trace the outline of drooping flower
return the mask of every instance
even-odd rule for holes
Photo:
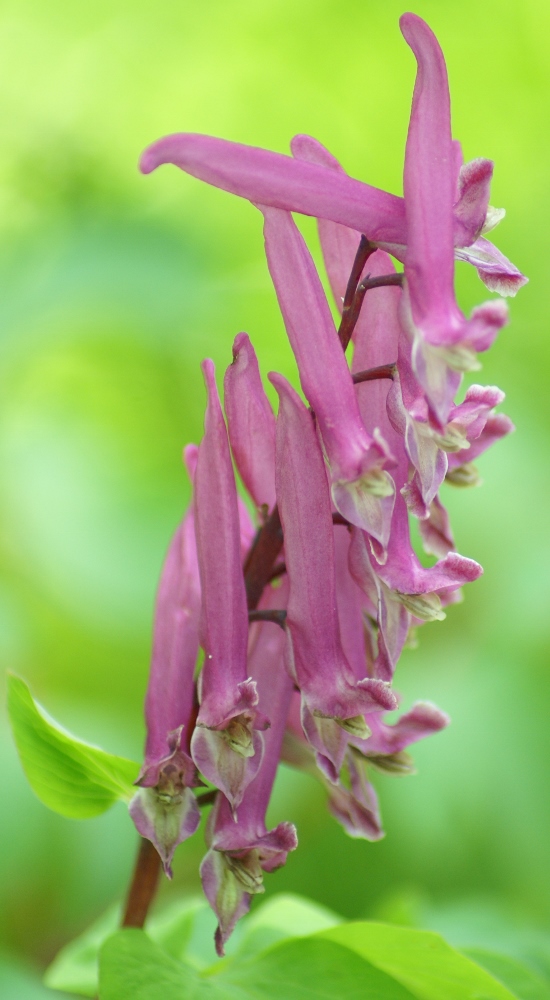
[[[146,175],[164,164],[174,164],[184,171],[210,184],[258,204],[328,220],[365,234],[371,240],[403,261],[407,241],[405,213],[403,199],[348,176],[342,170],[337,177],[320,161],[294,160],[286,155],[205,135],[189,133],[178,133],[164,137],[153,144],[141,155],[140,168]],[[463,223],[462,197],[454,205],[455,256],[472,263],[489,289],[504,295],[514,295],[528,279],[482,235],[470,244],[462,242],[470,236]],[[488,231],[495,216],[489,212]]]
[[[195,518],[202,597],[200,637],[205,656],[199,683],[200,706],[191,746],[192,757],[201,772],[226,794],[234,810],[238,806],[245,789],[258,771],[261,761],[263,741],[260,731],[268,722],[257,710],[258,698],[255,682],[247,675],[248,616],[242,569],[237,495],[226,428],[216,388],[213,363],[205,360],[203,367],[208,396],[204,437],[199,449],[195,481]]]
[[[270,623],[260,623],[255,626],[258,634],[249,662],[251,673],[257,685],[260,710],[270,714],[272,725],[264,736],[265,748],[260,770],[244,793],[236,823],[227,799],[220,793],[208,821],[207,838],[209,849],[201,865],[201,876],[205,893],[218,918],[218,927],[215,938],[218,955],[223,955],[225,943],[239,918],[248,910],[252,896],[263,892],[263,874],[285,865],[287,853],[297,847],[296,831],[292,824],[284,822],[271,831],[266,829],[265,816],[280,756],[284,730],[294,684],[285,669],[283,659],[285,637],[280,628]],[[285,603],[286,583],[272,594],[273,603]]]
[[[314,412],[329,468],[334,505],[345,518],[368,531],[383,552],[387,544],[394,499],[393,482],[385,467],[393,462],[393,457],[380,433],[368,434],[361,418],[352,379],[317,272],[305,243],[289,213],[263,208],[265,219],[264,231],[268,263],[290,342],[296,357],[303,391]]]
[[[367,735],[364,713],[396,707],[394,695],[383,681],[370,678],[356,679],[342,649],[336,603],[333,530],[330,497],[324,464],[312,417],[295,392],[281,375],[270,374],[270,378],[279,395],[280,405],[277,423],[276,470],[277,493],[285,540],[285,559],[290,588],[286,622],[290,637],[289,650],[291,672],[302,694],[302,723],[307,737],[316,750],[319,765],[332,781],[337,779],[350,734]]]
[[[418,66],[406,147],[404,174],[404,194],[407,225],[407,248],[405,256],[405,294],[403,314],[412,342],[412,362],[415,373],[424,390],[432,419],[440,426],[445,424],[463,372],[477,367],[476,353],[489,347],[501,326],[508,320],[504,302],[496,300],[478,307],[467,322],[457,306],[454,291],[454,222],[453,209],[457,185],[456,155],[451,136],[450,101],[445,60],[432,30],[415,14],[404,14],[400,21],[401,31],[416,57]]]
[[[147,734],[144,764],[137,783],[140,787],[130,804],[130,814],[140,834],[153,842],[161,858],[167,875],[171,876],[171,862],[176,846],[195,832],[200,821],[200,813],[191,788],[201,784],[194,764],[189,754],[189,728],[194,708],[194,692],[193,677],[199,646],[198,631],[201,595],[194,526],[194,516],[192,506],[176,531],[169,548],[163,568],[157,595],[151,668],[145,706]],[[196,449],[189,445],[186,450],[186,461],[192,479],[196,458]]]

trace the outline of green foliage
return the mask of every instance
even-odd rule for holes
[[[513,995],[489,974],[450,946],[437,934],[405,927],[372,922],[346,924],[322,933],[323,937],[345,945],[393,976],[421,1000],[478,1000],[509,1000]]]
[[[550,1000],[550,983],[546,982],[530,968],[526,964],[506,955],[502,955],[480,948],[466,949],[466,954],[496,977],[523,1000]]]
[[[107,939],[100,952],[100,1000],[242,1000],[280,1000],[287,997],[297,1000],[342,1000],[455,1000],[534,1000],[543,994],[513,993],[485,970],[457,952],[432,933],[408,931],[387,925],[364,923],[342,925],[336,929],[300,939],[290,938],[243,960],[235,956],[200,972],[184,961],[177,961],[141,931],[129,930],[121,931]]]
[[[236,955],[241,960],[257,953],[270,945],[288,938],[306,936],[339,924],[342,920],[339,916],[313,902],[291,894],[279,894],[266,902],[240,922],[228,945],[228,953]],[[200,971],[212,965],[216,958],[213,945],[213,938],[216,922],[214,915],[202,896],[180,900],[152,915],[147,924],[147,935],[174,959],[180,960]],[[116,931],[120,920],[120,907],[116,906],[109,909],[82,934],[63,948],[48,969],[44,981],[50,988],[91,997],[96,996],[98,985],[98,953],[103,942]]]
[[[30,784],[38,798],[49,808],[67,818],[84,819],[99,815],[120,799],[128,801],[134,792],[133,785],[138,773],[138,765],[127,759],[112,755],[71,735],[50,718],[34,700],[26,683],[20,678],[10,674],[8,681],[8,711],[19,756]]]

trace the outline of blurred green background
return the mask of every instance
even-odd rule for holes
[[[273,367],[297,378],[263,259],[260,217],[252,206],[166,167],[144,179],[135,168],[141,148],[168,131],[201,131],[286,152],[293,133],[310,132],[328,145],[352,174],[401,194],[402,163],[415,63],[397,28],[404,0],[211,0],[207,5],[175,0],[92,0],[90,4],[5,0],[0,5],[0,401],[1,515],[0,642],[2,666],[22,674],[55,717],[83,737],[138,760],[143,740],[142,703],[147,677],[153,598],[164,551],[189,494],[180,459],[183,443],[200,438],[204,397],[198,361],[212,355],[222,373],[238,330],[250,332],[265,373]],[[546,596],[549,572],[547,431],[550,346],[547,336],[548,127],[550,7],[541,1],[418,0],[413,9],[430,21],[447,55],[453,100],[454,130],[468,159],[483,154],[497,161],[491,202],[509,212],[494,241],[532,280],[511,305],[512,322],[485,360],[481,380],[501,386],[518,432],[480,460],[485,486],[468,492],[444,488],[460,552],[482,562],[486,572],[444,622],[422,630],[419,649],[406,653],[396,679],[406,705],[417,697],[432,699],[452,714],[452,728],[416,749],[417,777],[379,780],[387,838],[375,845],[349,840],[327,815],[321,793],[308,780],[285,771],[278,782],[271,817],[296,821],[301,843],[284,870],[266,879],[267,893],[288,888],[309,895],[348,916],[406,914],[420,904],[435,914],[462,912],[544,926],[550,921],[548,746],[550,687]],[[81,825],[58,818],[32,797],[18,762],[1,708],[0,945],[14,996],[43,996],[25,968],[41,969],[58,947],[124,891],[132,865],[136,835],[123,807]],[[171,894],[196,889],[203,845],[199,835],[178,851]],[[466,310],[488,296],[472,269],[458,266],[460,302]]]

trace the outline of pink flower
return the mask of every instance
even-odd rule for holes
[[[260,731],[269,723],[257,710],[258,696],[255,683],[247,674],[248,618],[241,559],[239,514],[236,489],[226,429],[216,388],[213,363],[205,360],[203,368],[208,394],[204,437],[199,449],[195,481],[195,516],[202,599],[200,637],[205,656],[199,680],[200,707],[191,745],[192,758],[201,772],[225,793],[234,809],[238,807],[245,789],[257,773],[261,763],[263,741]]]

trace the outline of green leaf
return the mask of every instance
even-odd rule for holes
[[[282,943],[248,962],[219,963],[215,974],[203,974],[169,956],[140,931],[127,930],[120,932],[107,940],[100,953],[100,1000],[260,1000],[348,1000],[413,1000],[413,995],[397,982],[350,950],[336,943],[309,938]]]
[[[227,997],[274,1000],[375,1000],[413,1000],[414,994],[390,976],[348,948],[316,936],[283,942],[245,963],[232,962],[215,978],[223,987],[221,996]],[[234,994],[227,989],[231,984],[234,988]]]
[[[147,924],[147,935],[175,959],[185,959],[195,967],[203,968],[211,964],[214,956],[213,934],[216,926],[215,917],[203,897],[193,896],[173,903],[149,918]],[[50,988],[89,997],[96,997],[98,988],[98,954],[103,942],[119,929],[121,916],[121,907],[117,904],[106,911],[78,937],[63,947],[56,956],[44,974],[44,983]],[[213,917],[204,927],[205,921],[196,919],[205,915]],[[207,958],[201,962],[201,945],[207,953]]]
[[[124,758],[112,755],[92,745],[77,739],[52,720],[34,701],[27,684],[21,679],[11,674],[8,678],[8,709],[16,745],[24,769],[32,789],[41,801],[52,810],[68,818],[83,819],[99,815],[120,799],[128,801],[136,791],[133,787],[139,768],[137,764]]]
[[[236,956],[240,959],[251,956],[284,939],[308,936],[342,923],[342,917],[321,905],[298,895],[287,893],[281,893],[272,897],[241,921],[242,934],[235,952]],[[229,947],[228,954],[232,953]]]
[[[213,1000],[221,1000],[221,995],[217,989],[203,983],[194,969],[174,959],[153,942],[143,931],[129,929],[118,932],[105,942],[100,952],[100,981],[99,1000],[197,1000],[204,997]]]
[[[98,954],[103,941],[116,932],[120,922],[120,906],[116,905],[111,907],[104,913],[81,935],[62,948],[44,974],[44,984],[51,989],[72,993],[88,997],[96,997],[98,985]]]
[[[516,996],[486,971],[446,943],[438,934],[394,925],[388,925],[372,922],[344,924],[322,933],[319,937],[345,945],[405,985],[418,1000],[500,1000],[519,1000]]]
[[[520,1000],[550,1000],[550,985],[541,978],[532,970],[517,959],[480,948],[463,949],[466,954],[511,989]]]

